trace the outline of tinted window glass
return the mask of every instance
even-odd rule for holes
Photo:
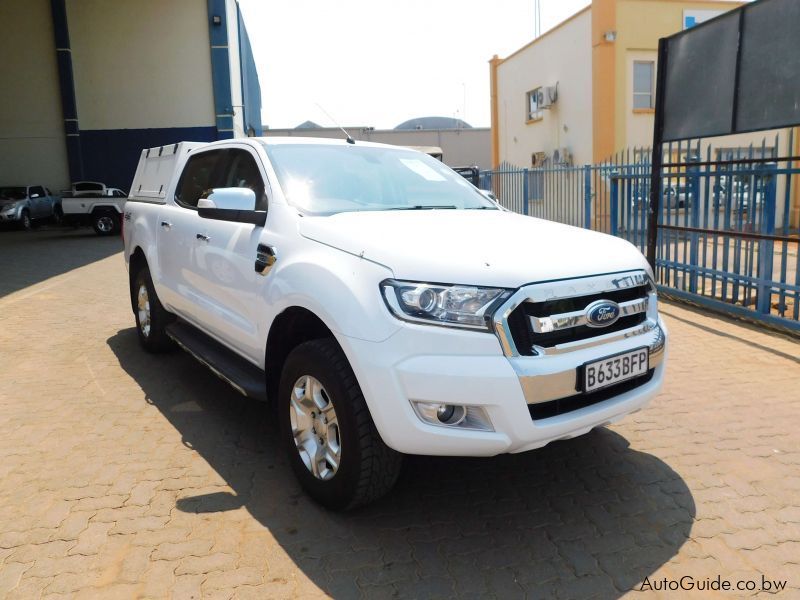
[[[103,184],[90,182],[78,182],[80,183],[75,183],[73,187],[77,191],[101,191],[103,188]]]
[[[219,187],[235,187],[248,188],[254,191],[256,196],[256,210],[266,210],[266,199],[264,193],[264,186],[262,177],[254,158],[249,152],[241,150],[228,150],[229,155],[228,166],[223,181]]]
[[[197,154],[188,160],[177,186],[175,197],[177,201],[186,206],[196,207],[199,199],[203,194],[209,192],[213,187],[222,187],[217,184],[219,168],[224,151],[216,150]]]
[[[31,188],[30,189],[30,194],[32,198],[34,195],[38,195],[39,197],[43,197],[45,194],[44,189],[40,186],[35,186]]]

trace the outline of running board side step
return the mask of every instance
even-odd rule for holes
[[[168,325],[165,329],[168,336],[181,348],[190,354],[201,363],[243,395],[258,400],[266,401],[266,373],[198,329],[182,321],[177,321]]]

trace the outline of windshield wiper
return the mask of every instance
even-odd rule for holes
[[[423,210],[446,209],[457,209],[457,207],[453,205],[416,205],[412,206],[400,207],[394,207],[385,210]]]
[[[465,208],[465,210],[498,210],[498,208],[494,206],[478,206],[480,207],[475,207]]]

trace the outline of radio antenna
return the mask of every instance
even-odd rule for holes
[[[346,135],[346,142],[350,144],[355,144],[355,141],[345,129],[318,103],[315,103],[318,108]]]

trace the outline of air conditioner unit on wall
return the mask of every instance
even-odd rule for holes
[[[545,166],[546,158],[546,152],[536,152],[532,153],[531,158],[531,164],[532,168],[540,168]]]
[[[573,162],[573,158],[571,153],[569,149],[565,147],[554,149],[553,156],[553,163],[556,165],[571,166]]]
[[[557,102],[558,94],[557,85],[555,86],[550,86],[541,88],[538,93],[538,106],[541,108],[549,108]]]

